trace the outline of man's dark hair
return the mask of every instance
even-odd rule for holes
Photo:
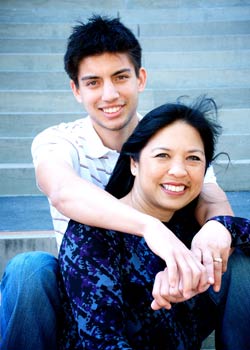
[[[134,66],[136,75],[138,76],[141,65],[141,47],[138,41],[132,31],[122,24],[118,18],[110,18],[105,16],[93,15],[86,24],[80,22],[78,26],[73,27],[73,31],[69,38],[66,52],[64,58],[64,63],[65,71],[78,87],[78,67],[81,60],[89,56],[97,55],[105,53],[123,53],[127,54],[131,62]]]

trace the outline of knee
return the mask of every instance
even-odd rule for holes
[[[248,277],[250,274],[250,257],[248,256],[239,249],[235,249],[235,250],[231,256],[230,256],[228,264],[228,270],[232,273],[230,274],[235,275],[242,278],[245,273],[246,273]]]
[[[44,279],[56,279],[59,271],[57,259],[52,255],[46,252],[35,251],[33,252],[22,253],[17,255],[9,261],[5,269],[2,280],[2,286],[9,282],[15,285],[19,285],[28,281],[35,283],[40,282]]]

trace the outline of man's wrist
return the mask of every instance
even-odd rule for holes
[[[247,250],[250,250],[250,220],[245,218],[231,216],[229,215],[222,215],[220,216],[214,216],[207,220],[207,222],[212,221],[216,221],[222,224],[230,233],[232,238],[232,242],[231,246],[234,247],[242,247]]]

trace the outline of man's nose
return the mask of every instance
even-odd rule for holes
[[[102,100],[104,101],[108,101],[109,102],[114,100],[118,98],[119,96],[119,94],[115,85],[111,82],[105,82],[103,86]]]

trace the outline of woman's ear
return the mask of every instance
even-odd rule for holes
[[[138,162],[136,161],[131,157],[130,160],[130,169],[133,176],[136,176],[137,174],[138,166]]]

